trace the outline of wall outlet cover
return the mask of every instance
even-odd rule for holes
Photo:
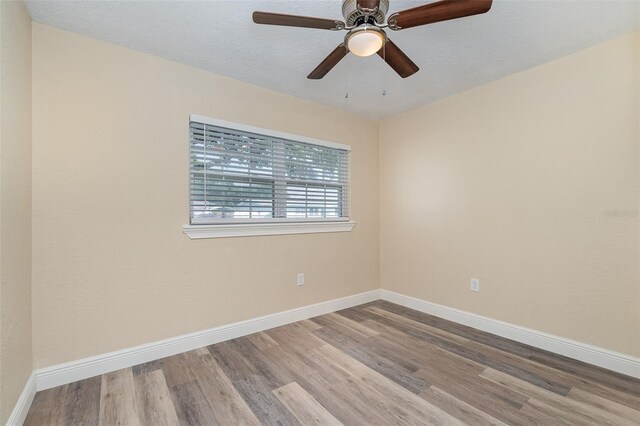
[[[479,279],[472,278],[471,281],[471,285],[470,289],[473,291],[478,292],[480,291],[480,283]]]

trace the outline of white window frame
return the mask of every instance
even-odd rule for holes
[[[257,223],[253,220],[245,220],[241,219],[210,224],[183,224],[183,232],[192,239],[251,236],[337,232],[347,232],[353,229],[355,222],[349,218],[303,218],[299,219],[291,218],[276,218],[268,221]],[[342,150],[351,151],[351,146],[268,129],[191,114],[188,122],[195,122],[278,138],[285,139]]]

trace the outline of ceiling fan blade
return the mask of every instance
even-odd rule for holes
[[[322,79],[341,59],[345,57],[348,51],[346,47],[343,42],[337,47],[308,75],[307,79]]]
[[[357,0],[357,4],[360,8],[365,9],[375,9],[379,7],[380,1],[381,0]]]
[[[403,78],[409,77],[418,71],[419,67],[401,50],[390,40],[388,38],[385,44],[377,53],[382,58]]]
[[[395,30],[403,29],[428,24],[484,13],[490,10],[492,4],[492,0],[443,0],[398,12],[389,16],[388,20],[389,28]]]
[[[344,22],[336,20],[320,18],[292,15],[256,11],[252,14],[254,23],[259,24],[286,26],[309,28],[332,30],[342,30],[345,26]]]

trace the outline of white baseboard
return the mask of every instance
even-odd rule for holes
[[[12,412],[7,421],[7,426],[19,426],[23,424],[25,420],[33,400],[36,393],[36,387],[35,372],[32,372]]]
[[[437,304],[387,290],[380,290],[381,299],[419,311],[516,341],[522,343],[591,364],[634,377],[640,378],[640,358],[635,357],[538,331]]]
[[[27,413],[35,392],[158,359],[305,319],[381,299],[536,347],[631,376],[640,378],[640,359],[638,358],[500,321],[386,290],[375,290],[264,316],[160,341],[37,370],[32,375],[10,419],[10,425],[21,423]]]
[[[96,356],[40,369],[35,371],[36,388],[38,391],[69,383],[173,355],[287,324],[380,299],[380,290],[371,291],[264,316],[185,335]]]

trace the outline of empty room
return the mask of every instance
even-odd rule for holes
[[[640,0],[0,0],[0,425],[149,425],[640,425]]]

